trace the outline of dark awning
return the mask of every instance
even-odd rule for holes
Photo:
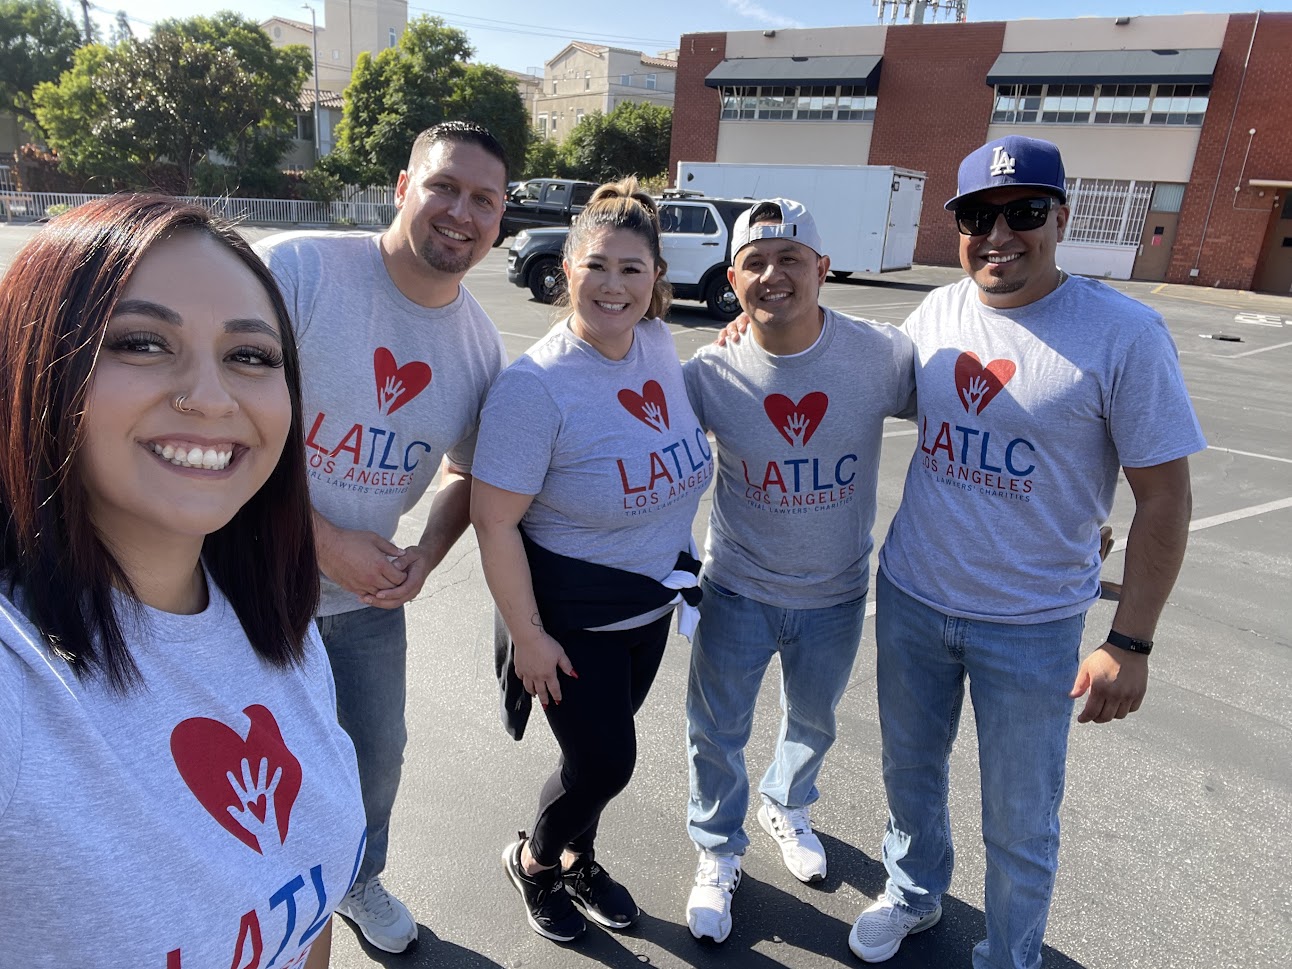
[[[853,56],[830,56],[727,59],[716,66],[706,77],[705,84],[710,87],[763,85],[768,86],[799,86],[845,84],[868,84],[876,74],[882,55],[857,55]]]
[[[1211,83],[1220,49],[1134,50],[1001,53],[987,75],[987,83],[992,85],[1016,83],[1081,83],[1119,82],[1140,83]]]

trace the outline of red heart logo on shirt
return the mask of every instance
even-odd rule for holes
[[[401,367],[397,366],[395,359],[391,351],[384,347],[379,347],[374,352],[374,367],[379,411],[388,417],[420,394],[429,384],[432,378],[432,370],[428,364],[418,361],[412,361]]]
[[[976,353],[965,351],[957,359],[954,370],[954,377],[958,398],[969,414],[978,415],[993,400],[1016,373],[1016,364],[1012,361],[1004,359],[993,360],[984,367]]]
[[[252,705],[243,710],[251,722],[245,740],[233,729],[220,721],[197,716],[180,722],[171,733],[170,748],[178,771],[192,793],[218,824],[253,850],[263,854],[259,836],[276,833],[262,831],[269,807],[271,787],[278,839],[281,845],[287,836],[291,812],[303,779],[299,760],[289,751],[273,714],[262,705]]]
[[[664,392],[660,384],[653,379],[644,384],[641,394],[629,389],[619,390],[617,397],[622,406],[633,416],[655,430],[661,433],[669,427],[667,404]]]
[[[783,394],[772,394],[765,398],[764,405],[765,412],[778,431],[791,445],[805,446],[820,425],[828,407],[828,396],[822,392],[812,392],[805,395],[797,404]]]

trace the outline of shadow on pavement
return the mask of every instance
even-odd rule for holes
[[[918,292],[930,292],[941,287],[945,282],[927,283],[889,279],[874,275],[859,274],[843,279],[831,276],[828,281],[833,284],[847,286],[863,286],[876,288]]]
[[[390,954],[373,946],[346,920],[338,916],[334,918],[334,932],[341,931],[342,926],[353,933],[365,955],[376,964],[394,969],[442,969],[447,966],[456,969],[506,969],[503,965],[475,951],[441,939],[426,925],[418,922],[418,939],[404,953]]]

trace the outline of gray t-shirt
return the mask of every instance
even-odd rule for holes
[[[481,480],[507,491],[536,496],[521,522],[528,535],[541,546],[561,555],[662,579],[672,572],[679,552],[689,548],[693,517],[713,472],[712,452],[689,404],[672,336],[662,321],[653,319],[637,323],[632,347],[622,361],[609,360],[569,330],[568,320],[559,324],[498,377],[483,411],[473,473]]]
[[[272,668],[255,654],[232,607],[210,581],[210,603],[200,615],[173,615],[146,608],[140,618],[122,609],[122,629],[145,683],[122,696],[97,679],[81,680],[43,644],[37,631],[8,599],[0,599],[0,853],[6,878],[0,879],[0,964],[27,969],[265,966],[300,966],[323,924],[349,888],[363,851],[365,824],[354,747],[336,719],[333,680],[323,645],[311,625],[302,666]],[[64,913],[68,930],[54,933],[33,929],[33,913]]]
[[[750,334],[738,343],[704,347],[683,367],[689,397],[702,425],[713,433],[717,447],[717,482],[706,547],[705,574],[717,584],[743,596],[782,608],[821,608],[857,599],[867,591],[883,419],[906,408],[913,390],[912,343],[899,329],[826,310],[821,336],[809,350],[788,357],[767,353]]]
[[[470,472],[479,413],[490,385],[506,362],[505,350],[495,326],[464,286],[449,305],[431,310],[407,299],[392,282],[381,257],[378,234],[351,232],[291,232],[270,237],[256,246],[282,288],[300,348],[304,401],[304,424],[312,503],[317,511],[336,526],[373,531],[389,540],[394,537],[400,519],[425,493],[446,453],[454,467]],[[361,600],[323,576],[319,615],[331,615],[362,608]]]
[[[1111,512],[1119,467],[1149,467],[1184,457],[1207,446],[1182,379],[1175,347],[1160,314],[1100,282],[1073,276],[1045,298],[1020,309],[1001,311],[984,306],[969,278],[931,293],[904,324],[916,348],[919,438],[905,482],[903,498],[881,552],[880,565],[898,589],[949,615],[1005,623],[1042,623],[1082,613],[1099,597],[1099,529]]]

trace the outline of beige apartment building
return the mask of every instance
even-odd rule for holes
[[[673,108],[678,51],[666,51],[651,57],[640,51],[576,42],[569,44],[545,64],[541,87],[532,108],[533,126],[540,137],[557,140],[564,139],[584,117],[595,111],[608,113],[622,102],[651,103]]]
[[[367,52],[374,56],[384,49],[395,46],[408,23],[408,0],[325,0],[321,17],[316,24],[277,16],[264,20],[260,25],[276,48],[301,43],[313,54],[317,49],[318,129],[316,142],[314,100],[315,77],[311,75],[303,90],[297,118],[297,129],[293,143],[283,161],[286,166],[309,168],[318,157],[329,154],[334,143],[334,129],[341,119],[342,93],[350,82],[354,65],[360,53]]]

